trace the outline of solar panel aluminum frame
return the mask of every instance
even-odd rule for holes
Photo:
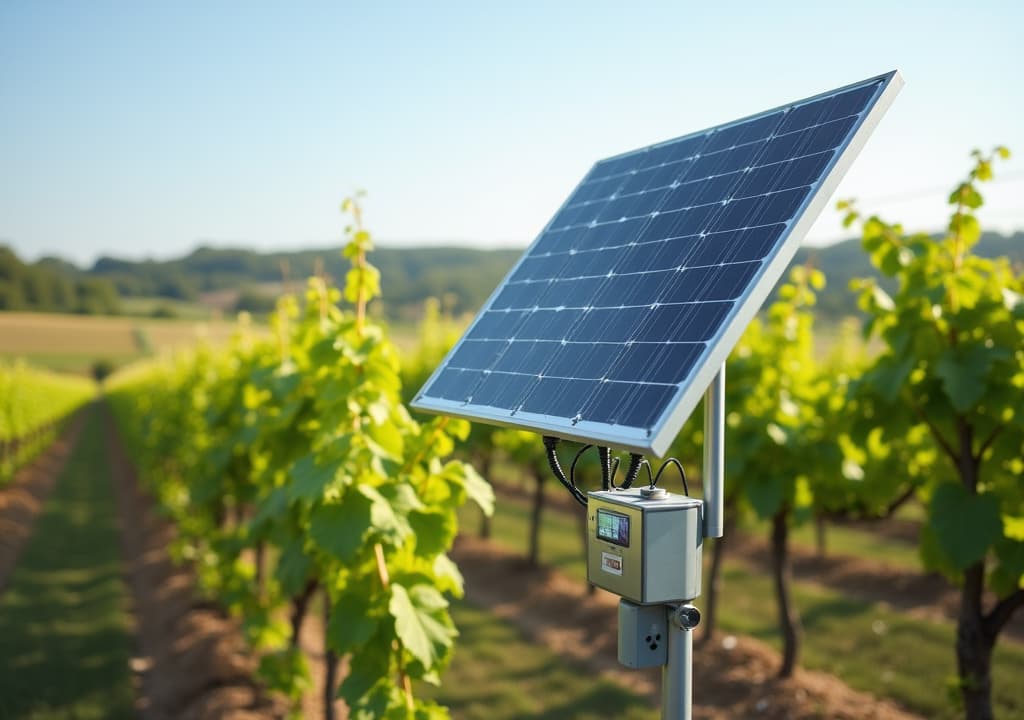
[[[643,429],[582,420],[575,422],[562,417],[553,422],[551,416],[521,411],[511,414],[505,410],[424,396],[422,390],[430,386],[510,279],[586,180],[585,176],[488,299],[464,334],[423,386],[411,405],[414,409],[551,435],[567,440],[604,445],[631,452],[663,457],[678,433],[703,396],[706,389],[793,259],[803,238],[827,204],[852,163],[904,84],[900,73],[896,70],[730,122],[647,147],[659,147],[692,136],[750,121],[790,107],[826,98],[870,83],[879,82],[871,109],[859,119],[822,173],[822,181],[795,212],[776,243],[774,252],[767,256],[745,290],[735,301],[716,333],[708,340],[689,380],[680,384],[667,411],[651,429]],[[609,160],[639,152],[634,150],[604,159]]]

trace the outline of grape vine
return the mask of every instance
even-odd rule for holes
[[[906,444],[909,437],[931,452],[917,455],[919,464],[928,463],[922,494],[927,501],[927,517],[920,549],[926,568],[941,571],[962,587],[956,646],[960,696],[969,720],[991,719],[991,658],[996,639],[1014,612],[1024,605],[1024,461],[1024,416],[1020,398],[1024,385],[1024,277],[1004,258],[986,259],[971,252],[982,233],[975,211],[983,205],[979,185],[992,179],[995,161],[1009,157],[1009,150],[999,146],[990,153],[972,152],[973,167],[948,198],[952,210],[946,234],[936,240],[925,233],[907,234],[901,226],[874,216],[864,217],[851,202],[840,203],[848,225],[859,224],[864,248],[878,270],[897,284],[893,296],[871,279],[857,283],[861,307],[869,316],[866,333],[881,340],[884,348],[859,381],[859,402],[871,430],[883,442]],[[988,608],[983,600],[987,589],[998,598]]]
[[[340,656],[348,656],[348,670],[336,692],[348,705],[351,718],[446,718],[447,710],[416,695],[417,682],[437,683],[451,655],[456,630],[448,613],[448,597],[461,595],[462,578],[447,554],[457,531],[456,509],[470,498],[489,513],[494,502],[490,487],[467,463],[446,459],[469,430],[468,422],[443,418],[418,423],[402,404],[399,353],[366,309],[380,293],[379,274],[366,258],[373,246],[355,198],[342,205],[350,220],[344,254],[352,263],[341,292],[319,277],[311,279],[302,306],[293,298],[282,298],[266,336],[242,322],[228,349],[202,349],[172,365],[159,365],[116,380],[111,390],[112,400],[149,484],[180,531],[174,553],[195,564],[202,588],[242,618],[249,641],[262,654],[261,673],[270,686],[296,700],[309,686],[309,670],[298,636],[316,592],[323,598],[329,669]],[[351,309],[338,308],[343,296]]]
[[[61,422],[95,395],[95,385],[84,378],[47,372],[29,366],[22,362],[0,363],[0,486],[9,481],[16,469],[52,440]]]

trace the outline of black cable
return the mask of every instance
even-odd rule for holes
[[[587,444],[579,449],[576,454],[570,467],[570,471],[569,478],[571,483],[574,487],[578,487],[575,478],[575,472],[576,466],[580,458],[585,452],[594,447],[594,444]],[[616,457],[612,459],[609,480],[609,484],[611,488],[616,488],[614,482],[614,478],[617,473],[620,463],[620,459]]]
[[[669,465],[674,465],[678,469],[681,476],[684,491],[685,495],[689,496],[688,485],[685,471],[681,463],[675,458],[667,458],[653,478],[652,483],[652,487],[658,483],[662,474]]]
[[[594,446],[591,444],[587,444],[580,448],[575,455],[571,464],[569,478],[571,483],[574,487],[576,486],[575,473],[577,463],[582,455],[588,450]]]
[[[559,463],[557,456],[556,449],[560,439],[553,436],[544,436],[543,440],[549,465],[553,473],[556,477],[577,501],[584,506],[588,505],[587,497],[567,478]]]
[[[620,487],[626,490],[632,486],[639,474],[641,467],[644,463],[643,455],[635,453],[630,454],[630,462],[627,469],[625,477]]]
[[[612,485],[611,459],[610,448],[602,446],[598,449],[601,472],[602,484],[602,489],[607,490],[611,489]]]

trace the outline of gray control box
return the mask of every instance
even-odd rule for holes
[[[667,661],[667,644],[668,640],[667,611],[664,605],[641,606],[626,600],[620,600],[618,611],[618,660],[623,666],[635,669],[664,665]]]
[[[700,500],[665,492],[646,498],[647,488],[634,488],[626,490],[593,491],[588,494],[587,574],[589,582],[640,605],[688,601],[700,596],[703,538],[703,504]]]

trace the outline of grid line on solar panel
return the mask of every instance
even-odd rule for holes
[[[501,286],[418,398],[434,397],[466,406],[490,407],[510,418],[521,412],[575,423],[583,421],[647,429],[666,413],[742,299],[759,280],[794,223],[886,83],[885,77],[596,163]]]

